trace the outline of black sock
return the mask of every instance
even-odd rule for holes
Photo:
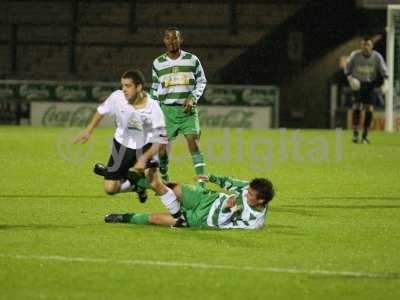
[[[353,110],[353,130],[354,134],[358,134],[357,128],[358,128],[360,120],[360,116],[361,112],[359,108]]]
[[[172,217],[176,219],[180,218],[182,215],[183,215],[181,210],[180,209],[177,213],[173,214],[171,214]]]
[[[150,188],[150,184],[149,182],[143,173],[139,173],[132,171],[128,171],[126,176],[130,183],[134,186],[134,190],[137,191],[138,189],[139,188],[144,189],[148,189]]]
[[[128,223],[132,220],[130,219],[135,215],[132,213],[126,213],[128,214],[123,214],[123,223]]]
[[[132,171],[128,171],[126,176],[129,181],[132,185],[133,186],[136,188],[138,182],[141,177],[141,175],[137,173]]]
[[[363,138],[366,138],[368,134],[368,130],[371,124],[373,114],[372,111],[366,111],[365,114],[364,127],[363,134]]]

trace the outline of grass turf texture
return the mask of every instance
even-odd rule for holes
[[[202,139],[202,148],[205,153],[209,172],[250,179],[255,176],[269,176],[276,186],[278,194],[271,204],[265,228],[257,231],[234,231],[175,229],[161,227],[103,223],[103,216],[110,212],[164,211],[161,203],[152,195],[144,206],[130,193],[110,197],[103,193],[101,179],[91,172],[94,162],[106,162],[112,130],[99,128],[86,146],[71,146],[70,142],[80,129],[15,127],[1,126],[0,133],[1,190],[0,196],[0,299],[245,299],[300,298],[363,299],[399,299],[400,269],[400,184],[400,142],[398,134],[371,133],[372,145],[351,144],[350,132],[320,131],[240,131],[205,130]],[[195,174],[184,142],[181,138],[174,146],[169,175],[178,181],[190,182]],[[346,275],[343,271],[354,272]]]

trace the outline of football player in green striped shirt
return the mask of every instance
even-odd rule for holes
[[[202,95],[206,86],[206,77],[199,59],[194,55],[181,49],[181,44],[183,41],[180,30],[176,28],[168,28],[164,33],[163,40],[166,48],[166,52],[154,60],[152,67],[152,84],[150,92],[153,98],[158,100],[165,116],[167,136],[170,143],[179,134],[183,134],[186,138],[189,150],[191,154],[196,175],[205,174],[205,163],[203,155],[199,148],[200,128],[196,105],[199,99]],[[159,154],[160,158],[160,170],[163,180],[168,181],[168,155],[167,146],[165,145],[160,148]],[[203,185],[202,179],[199,179],[200,184]]]
[[[157,194],[163,195],[167,189],[171,189],[180,203],[181,209],[185,218],[179,218],[180,223],[168,213],[140,213],[110,214],[105,217],[105,222],[110,223],[124,223],[141,224],[164,225],[179,227],[199,227],[227,229],[260,229],[264,224],[268,207],[268,203],[274,198],[274,188],[272,184],[268,179],[262,178],[256,178],[249,182],[238,180],[228,177],[212,175],[200,175],[201,179],[214,183],[225,189],[228,193],[212,191],[199,186],[175,183],[164,183],[161,179],[159,172],[154,171],[149,177],[151,181],[150,185]]]

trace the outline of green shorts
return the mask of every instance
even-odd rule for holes
[[[165,117],[167,134],[168,140],[173,140],[180,132],[184,135],[195,134],[200,135],[200,128],[197,109],[193,108],[192,112],[188,113],[183,111],[183,106],[161,104],[161,108],[163,112]]]
[[[211,207],[215,200],[219,198],[219,193],[217,192],[204,189],[199,186],[189,185],[185,184],[181,186],[182,193],[181,200],[182,208],[186,216],[187,221],[190,227],[203,227],[207,226],[207,218]]]

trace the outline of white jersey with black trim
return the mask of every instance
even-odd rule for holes
[[[134,106],[128,103],[122,90],[115,90],[96,110],[102,115],[110,115],[114,116],[117,127],[114,136],[115,140],[126,147],[132,149],[139,149],[148,143],[154,143],[167,144],[168,142],[166,136],[164,116],[158,102],[153,99],[147,94],[147,103],[145,107],[138,109],[134,108]]]

